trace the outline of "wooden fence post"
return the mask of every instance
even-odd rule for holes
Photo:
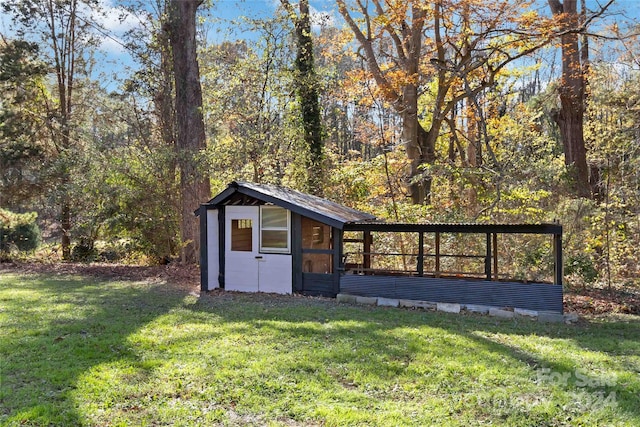
[[[498,265],[498,259],[497,238],[497,233],[493,233],[493,265],[494,269],[493,276],[494,280],[497,281],[499,280]]]
[[[553,235],[554,241],[553,247],[554,251],[554,281],[556,285],[563,285],[563,265],[562,242],[562,232]]]
[[[435,236],[435,277],[440,277],[440,233],[436,231]]]
[[[367,231],[363,231],[363,268],[366,275],[371,266],[371,254],[372,237],[371,232]]]
[[[418,248],[417,269],[418,275],[419,277],[423,277],[424,273],[424,234],[423,232],[419,232]]]
[[[492,246],[491,233],[486,233],[486,247],[485,266],[485,270],[486,280],[491,280],[492,278],[491,270],[492,258]]]

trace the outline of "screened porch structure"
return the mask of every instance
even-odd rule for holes
[[[216,288],[244,292],[294,293],[334,297],[339,293],[366,296],[481,305],[562,312],[562,227],[558,224],[451,224],[383,222],[371,215],[322,198],[279,186],[232,181],[228,187],[196,211],[200,219],[201,265],[201,290],[208,291]],[[517,261],[526,267],[520,271]]]
[[[470,224],[434,223],[416,224],[367,221],[345,224],[343,239],[343,271],[339,288],[342,293],[358,295],[508,307],[562,312],[562,227],[558,224]],[[500,252],[519,253],[530,251],[535,254],[545,253],[538,257],[539,271],[532,273],[512,271],[506,268],[508,254],[502,257]],[[512,248],[508,251],[501,251],[499,243],[507,239],[519,242],[534,242],[531,248]],[[380,246],[396,250],[379,250]],[[545,251],[537,246],[550,249]]]

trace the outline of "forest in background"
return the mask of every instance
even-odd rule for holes
[[[5,239],[1,248],[5,259],[24,256],[17,248],[42,258],[153,263],[176,259],[195,262],[195,239],[189,239],[190,212],[235,180],[282,185],[317,194],[392,221],[521,223],[558,222],[564,226],[565,273],[570,285],[640,287],[640,62],[639,23],[624,16],[623,2],[497,0],[353,1],[336,0],[334,18],[314,14],[307,0],[296,3],[283,0],[271,18],[243,18],[223,23],[215,18],[217,9],[230,5],[190,1],[127,2],[122,8],[140,20],[121,42],[135,59],[117,89],[104,90],[104,77],[95,78],[97,45],[105,35],[100,29],[100,2],[91,0],[2,0],[3,11],[12,15],[12,32],[0,38],[0,224],[7,229],[27,228],[35,221],[45,242],[36,248]],[[532,269],[546,265],[548,253],[521,240],[508,242],[515,254]],[[181,78],[190,59],[176,54],[189,52],[189,40],[196,40],[198,84]],[[207,32],[234,27],[232,34],[251,33],[252,38],[211,42]],[[201,108],[179,92],[195,84],[200,92]],[[38,232],[31,229],[31,240],[39,240]]]

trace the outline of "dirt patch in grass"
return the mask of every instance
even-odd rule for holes
[[[153,282],[164,282],[182,290],[191,291],[195,290],[199,291],[200,281],[200,270],[198,266],[175,263],[157,266],[145,266],[105,263],[0,263],[0,272],[8,272],[34,274],[59,275],[78,275],[110,280],[144,281]]]
[[[576,312],[582,315],[597,315],[615,313],[619,313],[640,315],[640,289],[634,288],[629,288],[619,289],[615,288],[609,289],[603,288],[565,289],[564,302],[564,309],[568,312]]]

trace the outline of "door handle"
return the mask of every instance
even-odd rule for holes
[[[255,256],[255,259],[263,259],[263,257],[261,256]]]

